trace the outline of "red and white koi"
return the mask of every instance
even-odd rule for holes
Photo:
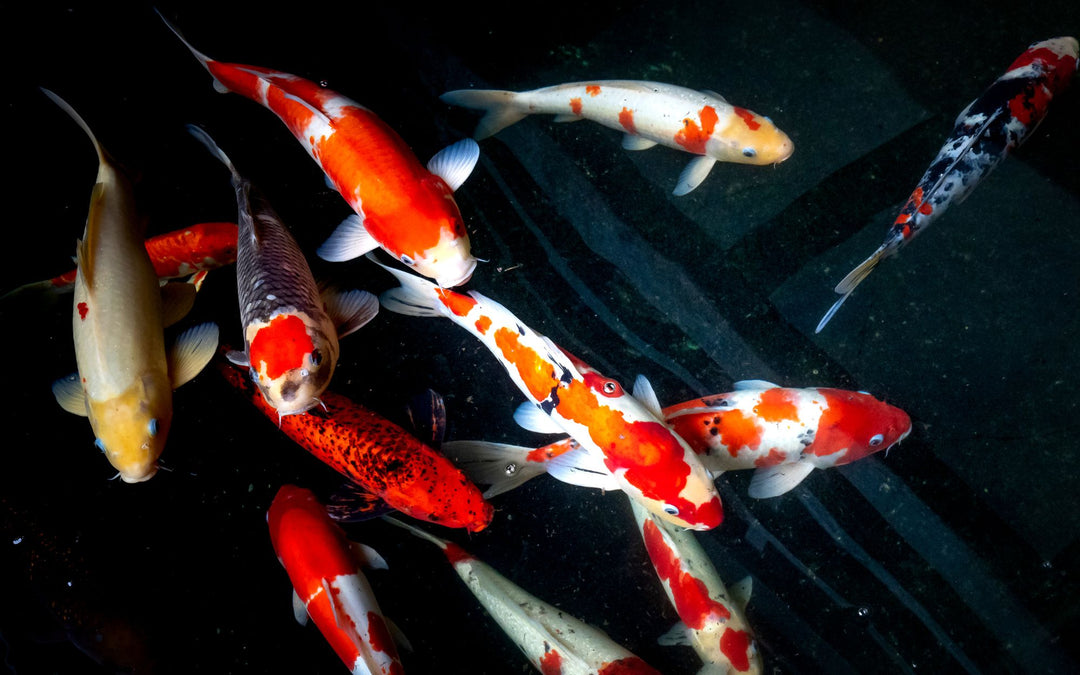
[[[664,422],[696,451],[705,467],[714,475],[733,470],[755,469],[748,493],[755,498],[770,498],[789,492],[815,469],[823,469],[850,463],[889,448],[903,440],[911,431],[911,419],[905,412],[866,393],[827,388],[783,388],[764,381],[738,381],[733,392],[698,398],[662,409]],[[479,441],[450,441],[442,449],[478,483],[492,486],[484,494],[490,498],[545,472],[565,482],[610,490],[619,488],[603,469],[571,440],[565,439],[540,448],[532,448]],[[642,401],[656,398],[645,380],[640,377],[633,392]]]
[[[126,483],[149,480],[155,473],[172,421],[172,390],[197,375],[213,355],[217,345],[217,326],[207,323],[183,333],[167,357],[163,333],[166,317],[157,278],[143,243],[143,235],[137,216],[133,188],[128,178],[114,166],[84,120],[70,106],[51,91],[42,91],[72,118],[89,137],[97,152],[99,166],[84,233],[76,248],[77,270],[74,292],[73,335],[78,372],[53,383],[53,393],[62,409],[88,417],[99,447]]]
[[[321,294],[298,244],[270,205],[252,184],[239,174],[229,159],[206,132],[193,125],[188,130],[209,149],[230,171],[238,203],[237,283],[241,322],[245,340],[245,352],[231,352],[228,356],[234,363],[247,367],[267,402],[282,416],[303,413],[319,403],[319,397],[329,384],[340,353],[338,339],[360,328],[377,314],[378,302],[372,294],[360,290],[340,294],[330,291]]]
[[[751,590],[751,578],[747,577],[729,592],[708,556],[692,532],[681,530],[654,517],[631,500],[632,509],[650,559],[667,595],[681,621],[659,640],[662,645],[691,645],[705,664],[699,675],[733,675],[737,673],[757,674],[763,672],[763,665],[745,611]]]
[[[524,324],[506,308],[474,291],[466,295],[443,289],[420,277],[384,266],[402,285],[384,293],[379,299],[386,309],[411,316],[445,316],[474,335],[497,357],[519,388],[531,401],[519,409],[516,419],[530,428],[551,433],[568,433],[609,471],[621,488],[651,511],[687,528],[706,530],[720,525],[723,515],[720,499],[711,477],[691,448],[659,419],[655,413],[622,389],[618,382],[605,377]]]
[[[301,625],[311,618],[334,650],[354,675],[401,675],[404,671],[389,629],[369,583],[358,567],[362,564],[376,568],[386,568],[386,563],[371,549],[348,541],[338,525],[332,521],[315,496],[309,490],[286,484],[280,488],[266,514],[272,545],[292,584],[294,614]]]
[[[343,396],[327,389],[321,396],[322,408],[313,409],[309,414],[279,417],[276,410],[268,404],[250,379],[239,369],[220,362],[219,369],[230,384],[241,392],[268,418],[277,423],[284,434],[351,482],[392,507],[414,518],[453,528],[462,527],[474,532],[484,529],[493,518],[493,507],[486,501],[477,487],[448,459],[397,425]]]
[[[680,196],[689,193],[703,181],[717,161],[759,165],[777,164],[793,153],[793,142],[766,117],[729,103],[716,92],[701,92],[674,85],[647,81],[601,81],[557,85],[523,92],[492,90],[458,90],[444,93],[440,99],[449,104],[487,111],[475,133],[477,139],[485,138],[531,114],[554,114],[558,123],[587,119],[624,133],[622,146],[627,150],[645,150],[658,144],[698,155],[682,172],[673,194]]]
[[[388,522],[408,530],[417,537],[430,541],[441,549],[459,576],[484,608],[525,655],[536,669],[545,675],[660,675],[657,671],[627,649],[611,639],[606,633],[564,612],[520,588],[487,564],[473,556],[458,545],[391,518],[383,518]]]
[[[162,19],[214,78],[218,91],[238,93],[267,107],[279,117],[325,173],[329,181],[355,211],[319,249],[318,256],[334,262],[356,258],[380,246],[399,261],[448,288],[468,281],[478,261],[471,255],[469,239],[453,193],[471,173],[480,152],[472,138],[457,142],[435,155],[424,168],[402,138],[372,111],[336,92],[298,76],[261,67],[215,61],[193,48],[167,20]]]
[[[191,281],[199,291],[208,271],[236,262],[237,228],[236,223],[216,222],[206,222],[147,238],[144,245],[160,282],[185,277],[191,277]],[[50,291],[56,293],[65,293],[73,290],[77,273],[76,268],[47,280],[23,285],[5,294],[2,299],[37,291]]]
[[[953,131],[902,208],[880,247],[846,276],[834,289],[841,296],[821,319],[814,332],[820,332],[852,292],[880,262],[894,255],[954,203],[961,203],[971,192],[1010,152],[1019,147],[1045,117],[1052,99],[1065,89],[1077,68],[1079,44],[1074,37],[1060,37],[1031,44],[986,91],[966,107],[957,118]]]

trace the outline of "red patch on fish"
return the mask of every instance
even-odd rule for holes
[[[754,466],[760,468],[775,466],[784,462],[785,455],[776,448],[771,448],[767,455],[757,458],[754,462]]]
[[[789,420],[796,420],[798,416],[798,409],[793,401],[791,392],[779,387],[774,387],[761,392],[759,402],[753,410],[764,422],[777,422]]]
[[[368,624],[368,637],[371,648],[376,651],[392,654],[396,654],[396,648],[390,633],[382,616],[372,611],[368,611],[366,616]]]
[[[651,667],[640,658],[636,656],[630,656],[605,664],[597,671],[599,675],[660,675],[659,671]]]
[[[642,532],[648,554],[660,579],[668,585],[678,616],[690,629],[701,630],[710,618],[726,620],[731,616],[728,609],[710,597],[707,588],[703,582],[684,570],[676,553],[668,545],[659,527],[650,519],[644,522]]]
[[[751,131],[755,131],[760,128],[761,124],[755,119],[754,113],[740,107],[734,107],[734,113],[743,120],[746,125]]]
[[[79,302],[77,307],[81,320],[85,320],[88,312],[88,305],[84,302]]]
[[[574,115],[581,115],[582,105],[582,101],[580,97],[575,97],[570,100],[570,104],[571,110]]]
[[[459,546],[451,542],[447,542],[446,546],[443,550],[444,554],[451,564],[455,564],[473,559],[473,556]]]
[[[492,324],[492,320],[488,316],[483,316],[475,322],[476,329],[483,335],[486,335]]]
[[[632,110],[626,107],[623,107],[619,114],[619,121],[622,127],[630,134],[637,134],[634,122],[634,115]]]
[[[699,113],[700,127],[694,120],[687,118],[683,120],[684,126],[674,137],[675,142],[690,152],[697,154],[705,154],[706,144],[714,131],[718,116],[714,108],[710,106],[704,106]]]
[[[561,675],[562,671],[562,658],[558,651],[552,649],[545,643],[546,652],[540,657],[539,662],[540,671],[545,675]]]
[[[588,85],[586,88],[586,93],[592,97],[598,96],[601,92],[601,87],[598,85]]]
[[[750,648],[752,641],[751,636],[745,631],[726,628],[720,639],[720,650],[728,659],[735,670],[740,671],[746,671],[750,668],[749,657]]]
[[[442,304],[448,308],[454,314],[458,316],[466,316],[478,302],[469,296],[437,287],[436,291]]]
[[[753,417],[747,417],[741,410],[731,410],[725,414],[722,420],[720,434],[722,443],[727,447],[732,457],[736,457],[739,449],[745,446],[751,450],[756,450],[761,442],[762,431]]]
[[[292,315],[280,315],[273,318],[268,325],[258,331],[251,343],[249,356],[253,368],[258,372],[262,371],[261,363],[265,365],[267,378],[275,380],[287,371],[303,366],[305,355],[312,353],[314,346],[304,323],[299,317]]]

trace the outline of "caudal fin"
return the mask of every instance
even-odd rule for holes
[[[824,315],[815,329],[815,333],[819,333],[832,318],[855,288],[866,278],[881,261],[891,253],[893,249],[883,245],[877,249],[874,253],[845,276],[837,285],[834,290],[842,295]]]
[[[485,115],[478,124],[474,136],[478,141],[486,138],[515,123],[528,115],[528,111],[519,109],[515,103],[516,93],[512,91],[469,89],[450,91],[440,96],[440,100],[448,104],[485,111]]]

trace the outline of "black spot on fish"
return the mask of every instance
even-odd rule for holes
[[[281,398],[286,401],[291,401],[295,399],[297,395],[299,387],[299,383],[290,381],[286,381],[281,388]]]

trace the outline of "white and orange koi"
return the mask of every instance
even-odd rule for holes
[[[715,92],[701,92],[674,85],[647,81],[601,81],[557,85],[523,92],[492,90],[456,90],[443,94],[441,99],[448,104],[487,111],[475,133],[476,138],[483,139],[531,114],[554,114],[558,123],[587,119],[624,133],[623,148],[629,150],[644,150],[659,144],[698,155],[682,172],[673,194],[679,196],[687,194],[703,182],[717,161],[758,165],[777,164],[791,156],[794,144],[770,119],[729,103]]]
[[[166,316],[157,277],[146,250],[136,211],[133,186],[123,172],[116,168],[83,119],[70,106],[51,91],[42,91],[72,118],[90,138],[98,155],[99,166],[84,233],[76,248],[77,270],[74,293],[73,334],[78,372],[53,383],[53,394],[63,409],[88,417],[98,445],[126,483],[146,481],[154,475],[172,422],[172,390],[195,376],[209,361],[217,347],[217,325],[205,324],[183,333],[167,357],[163,332]]]
[[[385,516],[386,521],[403,528],[420,538],[430,541],[441,549],[456,572],[484,608],[525,655],[536,669],[546,675],[660,675],[658,671],[612,639],[604,632],[564,612],[520,588],[487,564],[472,555],[456,544],[439,538],[413,526]]]
[[[402,675],[404,671],[388,626],[369,583],[359,568],[362,564],[374,568],[386,568],[386,563],[372,549],[348,541],[340,528],[327,514],[323,506],[310,490],[286,484],[280,488],[266,514],[272,545],[293,586],[293,605],[295,618],[303,625],[310,617],[334,650],[354,675]]]
[[[690,447],[661,421],[653,411],[623,390],[619,383],[600,374],[524,324],[506,308],[474,291],[466,295],[443,289],[415,275],[383,266],[402,284],[379,297],[385,309],[412,316],[445,316],[474,335],[495,355],[530,402],[523,405],[515,416],[526,427],[550,433],[568,433],[608,470],[622,489],[652,512],[682,526],[703,531],[718,526],[722,520],[722,506],[711,476]]]
[[[244,179],[209,135],[199,127],[189,126],[188,130],[230,170],[238,204],[237,283],[241,322],[245,339],[245,352],[229,352],[229,360],[248,369],[267,403],[277,410],[279,416],[302,413],[317,405],[333,374],[340,352],[338,339],[362,327],[378,313],[378,301],[372,294],[358,290],[340,294],[330,291],[321,294],[298,244],[271,206],[250,181]]]
[[[821,331],[856,287],[884,260],[895,255],[919,233],[944,213],[951,204],[962,202],[971,192],[1011,151],[1020,146],[1046,116],[1052,98],[1064,90],[1077,69],[1080,44],[1073,37],[1060,37],[1031,44],[984,93],[968,105],[956,119],[954,129],[904,205],[879,248],[849,273],[834,289],[840,296],[820,321],[814,332]]]
[[[663,645],[687,645],[694,649],[705,664],[699,675],[733,675],[742,673],[756,675],[763,671],[763,665],[745,611],[751,588],[751,580],[748,576],[729,592],[708,556],[692,532],[684,531],[654,517],[631,500],[631,506],[648,554],[662,585],[681,621],[659,640]]]
[[[754,469],[748,494],[755,498],[776,497],[794,488],[814,470],[847,464],[892,447],[911,433],[911,419],[904,411],[865,393],[827,388],[785,388],[763,381],[738,381],[733,392],[698,398],[662,409],[663,420],[696,451],[705,467],[714,475],[733,470]],[[545,472],[564,482],[612,490],[618,488],[607,472],[570,438],[537,448],[470,440],[445,442],[442,449],[478,483],[492,486],[484,494],[490,498]],[[655,401],[655,395],[641,378],[635,386],[634,395],[642,400]]]
[[[336,92],[298,76],[261,67],[215,61],[193,48],[167,20],[163,20],[213,77],[218,91],[238,93],[267,107],[279,117],[325,173],[329,181],[356,213],[345,220],[317,252],[325,260],[340,261],[356,258],[378,247],[446,288],[463,284],[470,278],[478,260],[471,254],[469,239],[453,193],[470,174],[479,156],[478,144],[469,138],[444,148],[423,167],[403,139],[371,110]]]

